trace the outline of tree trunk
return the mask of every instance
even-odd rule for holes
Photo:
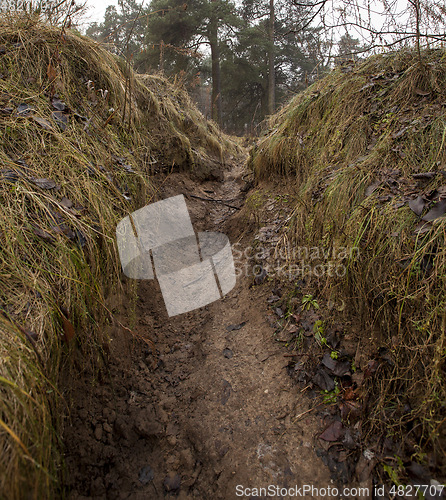
[[[268,65],[269,69],[268,82],[268,110],[269,114],[273,114],[275,110],[275,81],[274,58],[274,27],[275,21],[274,0],[270,0],[269,9],[269,42]]]
[[[413,7],[415,12],[416,32],[416,44],[420,67],[423,67],[423,63],[421,53],[421,47],[420,42],[421,38],[420,27],[421,17],[421,13],[420,0],[409,0],[409,2]]]
[[[221,88],[220,65],[220,56],[218,42],[218,20],[216,12],[213,10],[209,30],[209,40],[211,48],[212,74],[212,119],[221,126],[222,120],[222,109]],[[212,0],[213,4],[216,0]]]
[[[213,43],[211,42],[212,75],[212,119],[221,125],[222,119],[222,108],[221,89],[220,66],[220,60],[218,42]]]

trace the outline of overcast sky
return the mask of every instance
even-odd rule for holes
[[[87,4],[89,7],[89,15],[86,23],[95,22],[100,22],[103,20],[106,9],[109,5],[116,5],[118,4],[117,0],[87,0]]]

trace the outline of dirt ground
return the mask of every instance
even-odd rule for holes
[[[345,498],[341,488],[356,485],[351,469],[346,476],[342,459],[331,463],[318,437],[332,418],[329,408],[317,406],[315,393],[292,379],[287,372],[289,360],[274,336],[276,319],[267,301],[274,285],[267,280],[253,286],[253,276],[240,275],[235,287],[225,298],[193,312],[169,318],[156,280],[138,282],[138,300],[134,304],[119,296],[110,296],[108,304],[119,321],[143,337],[150,336],[158,352],[155,356],[148,345],[132,336],[117,324],[109,328],[110,342],[109,377],[97,381],[87,374],[77,381],[73,395],[74,405],[65,432],[67,481],[71,490],[69,500],[162,499],[172,496],[181,499],[289,498],[301,496],[316,498]],[[184,193],[195,231],[218,231],[227,235],[233,245],[239,241],[241,250],[251,244],[259,227],[247,211],[229,207],[242,207],[247,191],[246,174],[240,161],[227,171],[223,182],[209,181],[198,183],[184,173],[172,174],[159,190],[163,198]],[[226,200],[227,205],[190,196]],[[359,495],[371,499],[371,478],[361,486],[370,487],[370,495]],[[319,490],[294,491],[305,486]],[[338,488],[339,494],[333,494],[333,488]]]

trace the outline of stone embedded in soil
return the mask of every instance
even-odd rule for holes
[[[231,332],[231,331],[240,330],[247,322],[245,321],[239,324],[233,325],[229,325],[226,327],[226,331]]]
[[[113,431],[112,427],[106,422],[105,422],[102,427],[103,427],[103,430],[108,433],[112,433]]]
[[[231,350],[232,349],[226,348],[223,350],[223,354],[225,358],[231,359],[233,356],[233,354]]]
[[[281,318],[285,317],[284,316],[284,314],[281,308],[277,307],[275,310],[276,314]]]
[[[95,438],[99,441],[101,441],[103,433],[103,430],[101,424],[98,424],[95,429],[94,434]]]
[[[139,481],[144,485],[148,484],[148,483],[154,479],[154,473],[153,469],[149,466],[147,466],[140,470],[139,475]]]
[[[145,438],[158,437],[163,433],[164,428],[160,423],[156,421],[156,416],[154,411],[152,407],[151,407],[141,409],[138,415],[136,416],[134,426],[136,431],[140,436]]]
[[[177,474],[173,475],[173,473],[171,473],[165,478],[164,483],[164,487],[167,492],[176,491],[180,488],[181,484],[181,477]]]
[[[230,396],[232,391],[232,387],[230,383],[228,381],[224,380],[223,381],[223,389],[222,393],[221,404],[224,405],[226,404]]]

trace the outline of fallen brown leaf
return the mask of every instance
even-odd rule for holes
[[[54,131],[54,130],[51,124],[48,120],[39,117],[33,116],[33,120],[44,129],[50,131]]]
[[[440,200],[422,219],[422,220],[427,221],[432,221],[438,218],[443,216],[446,212],[446,200]]]
[[[70,321],[63,315],[62,314],[62,318],[64,330],[64,340],[67,345],[69,344],[71,340],[75,337],[75,332],[74,327]]]
[[[53,66],[51,62],[49,62],[47,69],[47,76],[51,83],[52,82],[57,78],[57,72],[55,68]]]
[[[345,432],[345,429],[341,421],[336,421],[331,424],[323,431],[319,437],[321,440],[332,442],[340,440],[343,436]]]
[[[43,178],[31,178],[30,180],[39,187],[43,189],[52,189],[57,187],[57,184],[53,181],[49,179]]]
[[[421,212],[422,213],[425,206],[425,204],[424,200],[422,196],[418,196],[416,199],[409,201],[409,206],[412,211],[418,216],[421,216]]]

